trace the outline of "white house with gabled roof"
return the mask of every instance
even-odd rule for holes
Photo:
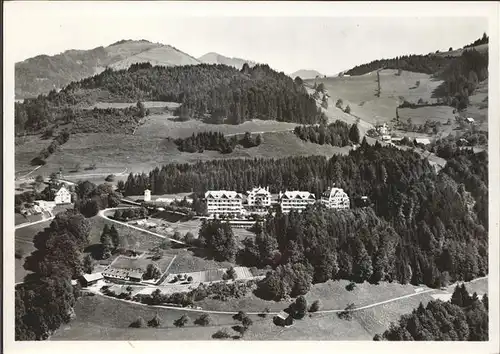
[[[335,209],[348,209],[350,206],[350,201],[349,197],[345,191],[341,188],[331,187],[321,195],[321,203],[328,208]]]
[[[217,191],[207,191],[205,194],[205,198],[207,206],[207,211],[210,216],[218,216],[222,215],[235,216],[239,216],[242,212],[242,203],[243,197],[241,194],[234,191],[219,190]]]
[[[284,193],[280,192],[279,194],[278,201],[280,205],[282,213],[289,213],[292,209],[300,212],[304,210],[307,206],[316,203],[315,195],[307,191],[285,191]]]
[[[63,186],[56,192],[55,196],[54,201],[56,204],[66,204],[71,203],[71,194],[67,188]]]
[[[247,206],[269,207],[271,204],[271,194],[269,191],[269,187],[264,188],[260,187],[256,187],[249,191],[247,191]]]

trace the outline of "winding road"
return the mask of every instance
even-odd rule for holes
[[[422,291],[393,298],[354,308],[349,310],[343,309],[320,310],[314,313],[319,314],[328,314],[346,312],[356,312],[379,306],[385,305],[385,304],[409,298],[423,294],[439,291],[439,289],[427,289]],[[102,294],[97,288],[88,289],[98,295],[115,300],[138,305],[151,307],[162,308],[173,310],[191,312],[214,314],[231,315],[237,314],[237,311],[225,311],[209,310],[189,308],[161,305],[148,305],[133,301],[130,300],[120,299]],[[477,278],[469,282],[465,282],[465,284],[472,283],[489,277],[485,276],[486,277]],[[451,292],[458,283],[447,286],[447,290]],[[258,315],[264,313],[261,311],[259,312],[247,312],[248,315]],[[269,312],[268,315],[277,315],[279,312]]]

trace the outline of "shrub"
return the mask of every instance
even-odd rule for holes
[[[186,315],[182,315],[179,319],[175,320],[174,323],[175,326],[181,328],[179,327],[184,327],[188,322],[189,321],[189,317]]]
[[[158,315],[157,313],[148,323],[148,326],[151,327],[159,327],[161,324],[161,320]]]
[[[321,305],[320,301],[319,300],[315,300],[311,305],[309,309],[309,312],[316,312],[320,309]]]
[[[216,332],[212,335],[212,338],[217,339],[226,339],[231,337],[231,336],[226,329],[223,329]]]
[[[345,286],[347,287],[345,287],[347,291],[351,291],[355,289],[356,287],[356,283],[352,282],[351,282],[347,285]]]
[[[231,317],[235,320],[240,321],[244,320],[242,319],[248,316],[246,314],[244,311],[240,311],[236,314],[232,316],[234,317]]]
[[[345,113],[350,114],[351,113],[351,109],[349,105],[347,105],[344,111]]]
[[[109,175],[105,178],[106,183],[107,182],[113,182],[115,180],[115,176],[113,174],[111,174]]]
[[[22,250],[18,249],[15,252],[15,258],[18,259],[22,259],[22,258],[24,254],[24,252]]]
[[[338,317],[341,319],[350,320],[348,321],[352,320],[352,311],[355,307],[354,303],[350,303],[345,309],[344,311],[338,313]]]
[[[210,324],[212,320],[211,319],[209,314],[203,314],[193,322],[197,325],[206,326]]]
[[[129,327],[136,328],[140,328],[145,327],[145,322],[143,318],[142,317],[138,317],[135,321],[131,323]]]

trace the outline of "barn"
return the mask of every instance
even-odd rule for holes
[[[283,327],[289,326],[293,324],[293,320],[292,316],[284,311],[282,311],[278,313],[273,319],[274,324],[280,326],[285,326]]]

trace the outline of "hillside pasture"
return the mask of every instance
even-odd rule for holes
[[[25,270],[23,266],[25,261],[25,258],[31,254],[35,249],[33,242],[34,236],[39,232],[50,225],[50,221],[47,221],[15,230],[15,250],[17,254],[21,256],[20,258],[16,257],[15,260],[15,281],[19,282],[23,281],[24,277],[31,272]]]
[[[158,115],[152,115],[148,116],[145,122],[136,130],[135,135],[146,137],[162,137],[185,138],[197,133],[210,131],[215,132],[220,132],[224,134],[243,134],[248,131],[252,133],[257,132],[267,132],[293,130],[297,124],[284,122],[260,120],[247,121],[239,125],[221,124],[208,124],[198,120],[190,120],[185,122],[175,121],[175,117],[170,114],[160,114]]]
[[[411,118],[412,124],[423,125],[428,120],[434,122],[440,122],[442,125],[447,123],[448,119],[450,119],[453,125],[455,122],[455,115],[453,112],[453,107],[447,106],[422,106],[424,107],[412,108],[402,108],[398,109],[398,113],[400,121],[405,122]]]
[[[307,81],[309,85],[323,83],[330,97],[328,101],[329,105],[325,113],[329,116],[330,120],[341,119],[351,124],[355,122],[357,116],[366,123],[360,122],[360,129],[368,130],[378,123],[388,122],[395,117],[397,107],[405,100],[416,104],[420,98],[431,103],[436,101],[431,97],[433,92],[442,82],[426,74],[403,71],[398,77],[397,70],[380,70],[381,95],[376,97],[377,83],[377,73],[373,72],[359,76],[330,77]],[[351,109],[350,115],[346,115],[343,111],[335,106],[338,99],[343,101],[342,109],[349,105]],[[416,81],[421,81],[417,88]]]
[[[85,106],[81,108],[86,109],[90,110],[95,108],[102,109],[113,108],[118,109],[122,109],[138,105],[137,102],[126,103],[120,102],[97,102],[89,106]],[[164,108],[172,110],[177,108],[181,105],[175,102],[157,101],[145,101],[141,103],[143,103],[144,107],[148,109],[155,108]]]
[[[72,134],[68,142],[63,145],[52,155],[47,159],[47,163],[35,173],[48,176],[62,168],[64,176],[71,180],[87,179],[84,175],[91,175],[100,174],[99,180],[103,179],[109,174],[121,173],[127,168],[127,173],[147,172],[156,167],[170,163],[193,163],[202,160],[237,158],[275,158],[287,156],[321,155],[330,156],[336,153],[347,154],[350,147],[340,148],[326,145],[322,146],[301,140],[292,132],[286,132],[266,133],[262,134],[262,144],[248,149],[238,146],[229,154],[222,154],[216,151],[206,151],[202,153],[194,153],[180,152],[173,141],[157,136],[147,137],[137,130],[136,135],[120,134],[92,133],[86,134]],[[31,159],[37,155],[42,148],[46,146],[47,142],[33,136],[17,147],[15,152],[16,160],[16,170],[33,168],[30,164]],[[244,133],[249,127],[237,128],[236,133]],[[194,130],[184,130],[184,136],[190,136]],[[86,171],[85,169],[94,163],[97,169]],[[79,163],[82,170],[72,172]],[[265,128],[254,126],[256,130]],[[269,125],[268,130],[274,129]],[[73,178],[72,175],[80,176]]]

